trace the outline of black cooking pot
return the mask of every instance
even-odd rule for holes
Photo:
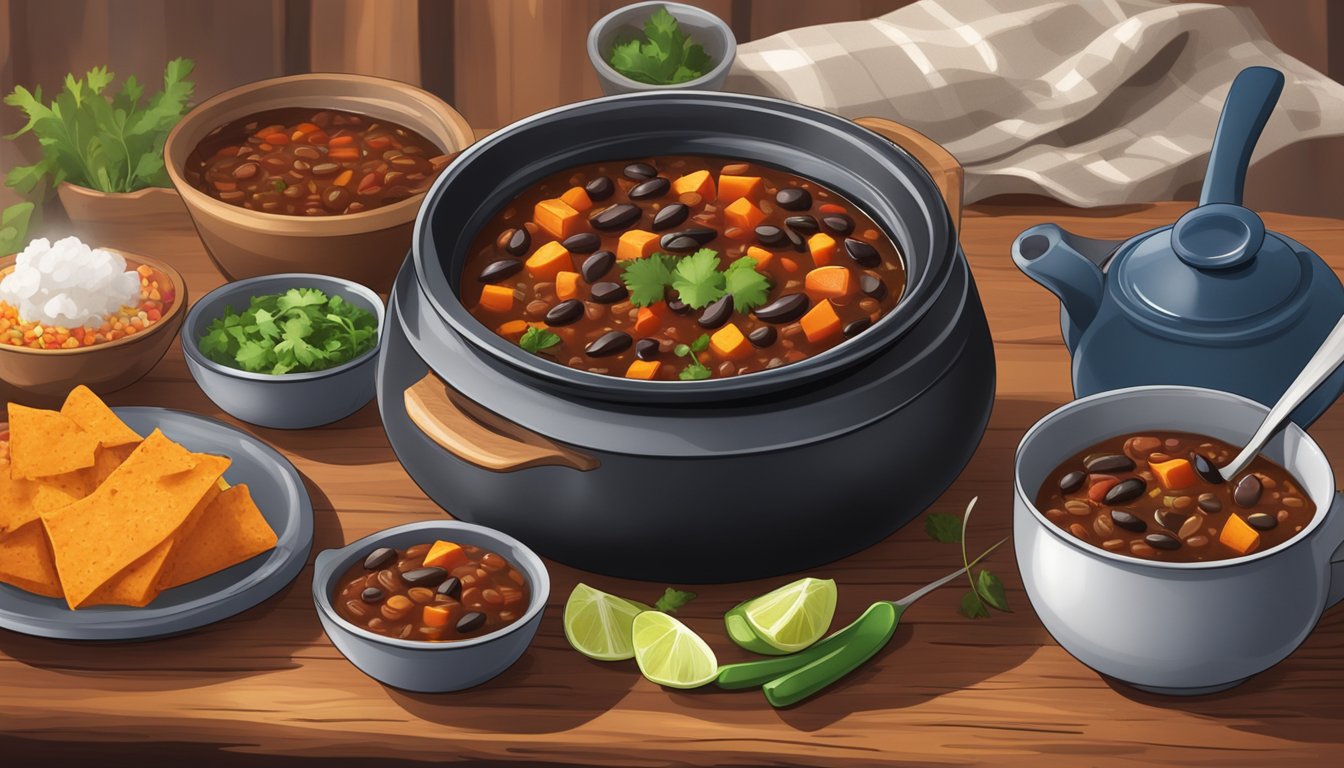
[[[984,430],[993,400],[995,370],[989,333],[969,269],[957,245],[954,215],[959,215],[961,170],[947,152],[915,132],[884,120],[861,121],[873,130],[830,114],[778,100],[721,93],[662,91],[603,98],[544,112],[505,128],[464,151],[436,182],[417,221],[414,248],[396,281],[384,330],[377,397],[390,441],[403,465],[427,494],[456,517],[505,530],[549,557],[586,569],[626,577],[684,583],[756,578],[810,567],[852,553],[886,536],[926,508],[966,465]],[[862,335],[799,363],[739,377],[688,382],[639,381],[588,373],[526,353],[475,320],[458,300],[458,285],[472,239],[493,214],[535,180],[584,163],[671,154],[719,155],[784,168],[842,193],[883,227],[905,253],[908,283],[898,306]]]

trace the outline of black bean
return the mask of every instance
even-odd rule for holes
[[[601,245],[601,239],[597,234],[590,232],[582,232],[571,236],[562,241],[562,246],[571,253],[576,253],[585,254],[597,251]]]
[[[1199,495],[1197,502],[1198,507],[1205,512],[1212,514],[1221,512],[1223,507],[1221,501],[1215,494],[1206,492]]]
[[[483,627],[486,621],[486,617],[484,613],[474,611],[465,614],[462,618],[457,621],[456,628],[457,632],[463,634],[475,631]]]
[[[860,288],[863,293],[868,296],[879,301],[885,298],[887,294],[887,288],[884,282],[878,277],[871,275],[863,275],[860,279]]]
[[[367,603],[377,603],[381,601],[385,594],[383,590],[376,587],[368,587],[361,592],[361,599]]]
[[[652,165],[641,162],[636,162],[626,165],[623,171],[626,178],[637,181],[641,181],[653,178],[657,175],[657,171]]]
[[[1263,489],[1261,482],[1254,474],[1247,474],[1238,481],[1233,493],[1233,499],[1236,504],[1244,508],[1254,507],[1260,500]]]
[[[702,246],[699,242],[689,236],[676,233],[672,233],[664,236],[659,242],[663,250],[673,253],[687,253],[698,249]]]
[[[664,177],[656,177],[643,182],[632,188],[629,193],[630,200],[648,200],[660,198],[670,190],[671,181]]]
[[[1147,529],[1147,525],[1145,521],[1130,513],[1123,510],[1111,510],[1110,515],[1111,519],[1117,526],[1133,532],[1142,532]]]
[[[1168,509],[1160,509],[1154,512],[1154,518],[1159,525],[1172,531],[1179,531],[1185,521],[1187,516],[1183,513]]]
[[[1126,472],[1134,469],[1135,465],[1130,458],[1122,454],[1091,454],[1084,458],[1084,466],[1088,473],[1103,473]]]
[[[1169,551],[1179,549],[1181,545],[1180,541],[1176,538],[1166,534],[1158,533],[1146,535],[1144,541],[1156,549],[1165,550]]]
[[[384,547],[373,550],[364,560],[364,568],[367,570],[381,570],[396,559],[396,552],[393,548]]]
[[[682,203],[673,203],[662,208],[654,215],[651,226],[654,231],[659,231],[680,225],[687,219],[690,213],[690,208]]]
[[[809,192],[803,189],[790,187],[781,189],[776,193],[776,203],[783,209],[794,211],[808,210],[812,204],[812,198]]]
[[[1217,485],[1225,482],[1218,468],[1213,465],[1207,458],[1200,454],[1196,453],[1192,453],[1190,459],[1196,473],[1208,483]]]
[[[639,207],[626,203],[618,203],[605,208],[591,216],[589,220],[591,225],[600,230],[609,231],[623,229],[633,224],[640,219],[643,213]]]
[[[458,599],[462,589],[461,581],[456,577],[451,576],[440,583],[436,590],[437,593],[454,599]]]
[[[805,237],[792,229],[785,228],[785,236],[793,250],[799,253],[807,253],[809,248]]]
[[[785,224],[788,229],[803,235],[809,235],[814,234],[820,231],[820,226],[816,219],[809,215],[803,215],[799,216],[791,216],[785,219]]]
[[[787,294],[764,306],[754,310],[754,315],[760,320],[774,324],[781,324],[791,322],[800,318],[805,314],[810,305],[808,297],[804,294]]]
[[[524,266],[523,260],[515,259],[502,259],[490,263],[483,269],[478,277],[479,282],[486,283],[497,283],[519,272]]]
[[[611,270],[615,263],[615,254],[608,250],[600,250],[586,259],[580,268],[583,279],[590,284],[597,282]]]
[[[778,334],[775,328],[768,326],[763,326],[751,331],[748,335],[748,340],[755,346],[759,348],[768,348],[776,342]]]
[[[611,179],[605,176],[600,176],[588,182],[584,187],[586,193],[591,201],[598,202],[605,200],[613,194],[615,187]]]
[[[675,314],[682,315],[689,314],[692,308],[680,299],[674,297],[667,300],[668,309]]]
[[[846,338],[853,338],[871,326],[871,319],[866,316],[850,322],[843,327],[843,333]]]
[[[823,225],[830,231],[843,236],[851,233],[854,228],[854,222],[849,216],[841,214],[825,215],[822,219]]]
[[[559,303],[546,312],[545,319],[546,325],[555,326],[562,326],[570,324],[576,321],[584,315],[584,306],[582,302],[576,299],[569,299]]]
[[[1246,516],[1246,522],[1252,527],[1258,530],[1267,531],[1275,528],[1278,524],[1277,518],[1273,515],[1265,513],[1254,513]]]
[[[713,302],[703,309],[697,321],[700,326],[709,329],[718,328],[726,323],[733,310],[733,299],[731,295],[726,295]]]
[[[1140,478],[1130,478],[1120,482],[1108,490],[1104,498],[1105,503],[1112,505],[1117,505],[1125,503],[1141,496],[1147,489],[1146,482]]]
[[[526,253],[531,243],[530,233],[524,228],[520,227],[513,230],[510,236],[505,243],[504,249],[512,255],[520,257]]]
[[[629,348],[632,343],[632,339],[627,333],[620,331],[611,331],[604,334],[589,344],[585,349],[585,353],[592,357],[602,357],[617,354]]]
[[[639,340],[635,344],[635,354],[638,359],[644,361],[651,361],[657,359],[660,350],[660,346],[657,340],[650,338],[644,338]]]
[[[1058,484],[1061,492],[1066,494],[1075,492],[1081,489],[1086,479],[1086,473],[1079,471],[1072,471],[1061,477]]]
[[[845,238],[844,243],[845,253],[858,265],[865,268],[874,268],[880,265],[881,259],[876,249],[869,243],[853,238]]]
[[[627,298],[628,290],[622,282],[602,281],[592,285],[591,294],[592,301],[601,304],[612,304]]]
[[[755,233],[759,242],[763,245],[768,246],[773,246],[778,245],[785,240],[784,232],[778,227],[771,225],[761,225],[755,228]]]
[[[445,568],[430,566],[403,572],[400,578],[411,586],[419,586],[433,588],[441,584],[448,574]]]

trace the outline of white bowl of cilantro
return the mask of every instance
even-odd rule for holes
[[[587,43],[589,57],[606,95],[652,90],[673,89],[721,90],[736,54],[736,42],[730,26],[713,14],[690,5],[655,0],[625,6],[601,18],[590,30]]]
[[[351,415],[372,400],[384,307],[378,295],[363,285],[331,276],[294,273],[257,277],[229,283],[203,296],[188,312],[180,339],[188,367],[199,386],[218,407],[236,418],[260,426],[283,429],[303,429],[330,423]]]

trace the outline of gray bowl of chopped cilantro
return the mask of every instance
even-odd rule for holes
[[[203,296],[188,312],[180,339],[190,372],[205,394],[222,410],[243,421],[270,428],[304,429],[344,419],[371,401],[376,389],[375,373],[385,306],[377,294],[363,285],[335,277],[311,274],[292,273],[257,277],[229,283]]]
[[[601,18],[590,30],[587,42],[588,55],[604,92],[609,95],[649,90],[676,89],[720,90],[736,55],[736,42],[730,26],[713,14],[690,5],[655,0],[628,5]]]

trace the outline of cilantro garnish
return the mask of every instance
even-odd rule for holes
[[[677,292],[683,302],[696,309],[704,307],[720,298],[724,295],[725,276],[718,271],[720,260],[715,251],[708,249],[700,249],[693,254],[680,258],[672,275],[672,286]]]
[[[754,258],[744,257],[734,260],[723,272],[718,269],[720,262],[717,252],[711,249],[701,249],[688,256],[678,257],[660,253],[627,262],[621,277],[630,293],[630,302],[637,306],[648,306],[663,299],[665,290],[669,286],[676,290],[681,300],[691,307],[699,309],[726,295],[733,295],[735,310],[745,312],[765,303],[770,289],[769,278],[755,269],[757,263]]]
[[[770,283],[767,277],[755,269],[757,262],[753,257],[743,257],[731,263],[725,271],[725,291],[733,296],[735,311],[746,312],[765,303],[770,289]]]
[[[959,543],[962,538],[962,521],[957,516],[947,513],[932,513],[925,519],[925,530],[932,540],[942,543]]]
[[[523,334],[519,340],[519,346],[532,354],[560,343],[561,339],[558,335],[548,330],[536,327],[529,327]]]
[[[647,42],[636,40],[617,42],[607,61],[617,72],[635,81],[656,85],[667,85],[686,82],[703,76],[712,69],[713,62],[703,48],[680,30],[677,20],[663,7],[659,7],[645,23],[643,29]]]
[[[668,587],[662,596],[654,603],[654,609],[661,612],[671,614],[696,598],[696,593],[688,591],[679,590]]]
[[[1006,600],[1004,587],[1000,579],[986,568],[972,574],[971,568],[976,563],[968,561],[966,550],[965,531],[977,499],[973,497],[960,520],[955,515],[944,513],[933,513],[925,519],[925,531],[936,541],[947,543],[960,543],[964,567],[971,589],[961,598],[960,613],[970,618],[986,618],[990,616],[989,608],[1004,612],[1011,612]]]
[[[676,264],[674,257],[661,253],[656,253],[648,257],[632,260],[627,263],[622,274],[622,279],[629,292],[629,300],[633,305],[641,307],[649,306],[664,299],[664,289],[672,283],[672,271]]]
[[[701,380],[709,378],[712,374],[711,369],[699,361],[696,353],[703,351],[709,346],[710,338],[708,334],[703,334],[690,344],[679,344],[674,347],[674,355],[681,357],[689,357],[690,363],[679,373],[679,379],[684,381]]]
[[[354,359],[374,347],[377,334],[376,319],[373,314],[337,296],[329,297],[318,289],[303,288],[272,295],[253,297],[247,309],[240,313],[227,306],[223,315],[212,322],[198,344],[201,352],[212,361],[247,371],[280,375],[294,371],[303,372],[327,369]]]

